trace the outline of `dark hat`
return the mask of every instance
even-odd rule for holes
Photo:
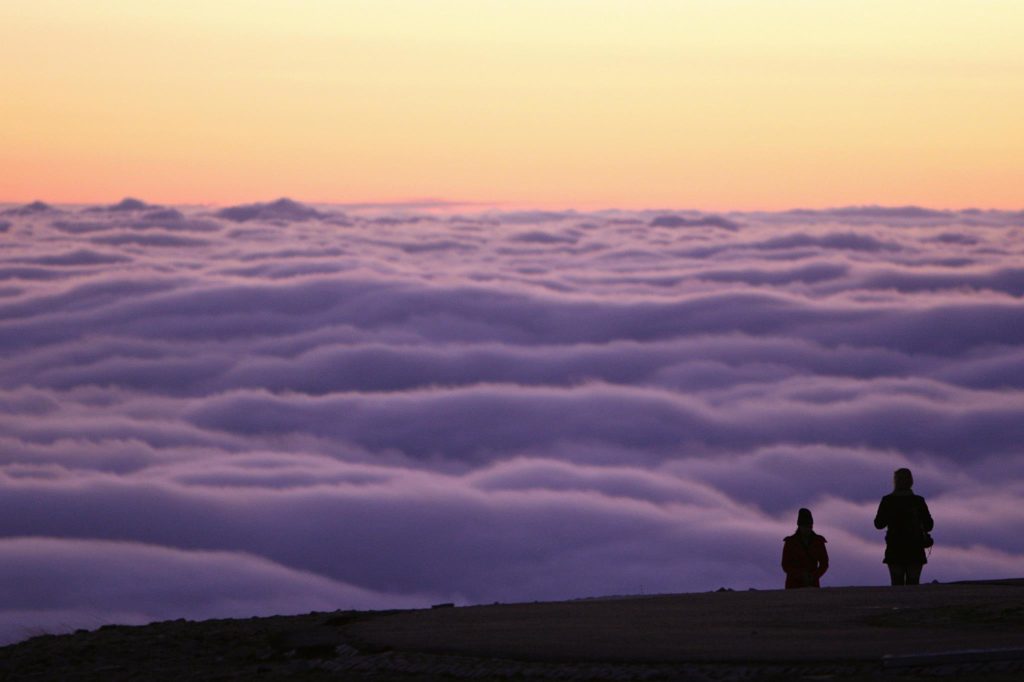
[[[798,526],[813,526],[813,518],[810,510],[805,508],[801,508],[798,512],[797,523]]]

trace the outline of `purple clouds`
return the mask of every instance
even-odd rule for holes
[[[0,626],[7,641],[40,630],[167,618],[560,598],[606,594],[781,586],[781,538],[793,530],[796,508],[810,506],[834,560],[825,584],[883,584],[881,539],[870,520],[895,467],[911,466],[936,518],[936,545],[926,580],[1024,575],[1023,514],[1024,443],[1024,241],[1019,214],[877,207],[719,216],[687,212],[429,212],[429,207],[310,207],[288,200],[208,211],[127,201],[99,208],[10,207],[0,262],[0,550],[6,590],[0,596]]]

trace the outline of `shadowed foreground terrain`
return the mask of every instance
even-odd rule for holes
[[[192,622],[180,620],[135,627],[112,626],[60,636],[45,635],[0,649],[0,679],[10,680],[333,679],[369,680],[504,679],[620,680],[917,679],[1017,680],[1024,674],[1024,579],[910,587],[825,588],[821,590],[724,592],[398,611],[314,613],[302,616]]]

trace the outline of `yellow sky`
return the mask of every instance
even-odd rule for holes
[[[1017,0],[400,0],[3,0],[0,14],[0,201],[94,202],[131,195],[158,202],[219,203],[262,200],[284,195],[314,203],[428,198],[569,207],[781,208],[875,203],[1022,208],[1024,202],[1024,3]]]

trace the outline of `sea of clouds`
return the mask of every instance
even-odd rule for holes
[[[286,200],[226,208],[155,206],[127,199],[111,206],[0,206],[0,641],[106,623],[333,610],[560,599],[603,595],[781,587],[781,539],[794,530],[797,507],[810,506],[833,559],[824,585],[885,585],[881,537],[871,520],[896,468],[909,465],[936,518],[936,540],[925,581],[1024,576],[1024,213],[872,207],[713,215],[695,212],[541,212],[422,206],[307,206]]]

